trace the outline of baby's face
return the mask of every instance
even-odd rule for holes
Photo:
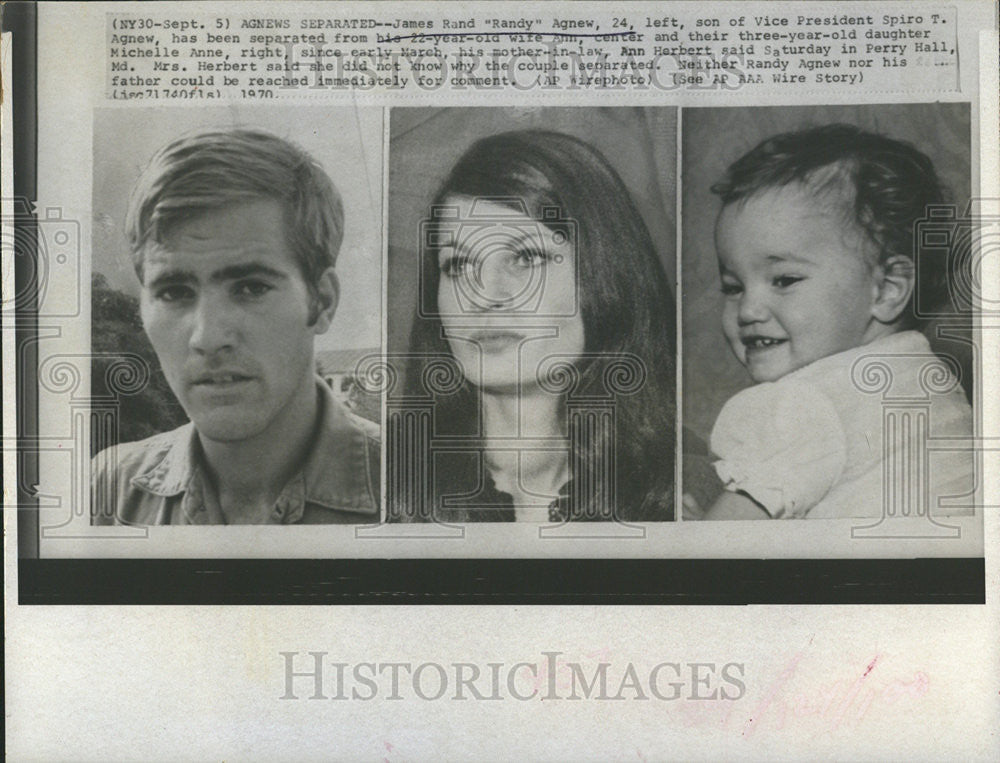
[[[876,274],[866,254],[866,240],[854,225],[846,222],[843,206],[833,193],[816,196],[810,189],[796,184],[760,193],[744,201],[725,206],[717,222],[715,236],[725,303],[722,327],[733,351],[755,382],[772,381],[824,357],[867,343],[881,330],[871,311],[879,294]]]

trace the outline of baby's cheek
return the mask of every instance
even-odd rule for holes
[[[724,323],[724,333],[727,343],[735,357],[742,363],[744,363],[744,357],[743,353],[744,347],[738,336],[738,332],[728,323]]]
[[[738,327],[735,313],[735,309],[728,301],[722,311],[722,327],[725,334],[731,342],[738,333]]]

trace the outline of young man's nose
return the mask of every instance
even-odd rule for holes
[[[192,350],[205,354],[210,354],[233,345],[236,333],[235,315],[225,299],[210,295],[202,295],[192,313],[192,325],[188,343]]]
[[[765,321],[769,315],[769,311],[765,294],[761,293],[761,290],[753,288],[745,288],[740,298],[738,313],[738,320],[741,325],[745,325]]]

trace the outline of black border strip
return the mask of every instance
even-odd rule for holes
[[[15,203],[13,211],[5,208],[4,215],[14,215],[16,250],[14,279],[16,327],[15,331],[16,373],[18,384],[18,445],[17,460],[18,556],[37,557],[39,552],[37,498],[25,488],[38,484],[38,459],[33,447],[38,435],[37,382],[37,292],[32,288],[25,288],[25,284],[33,284],[36,278],[37,252],[30,245],[37,240],[37,223],[33,214]],[[37,198],[37,5],[33,2],[6,2],[2,8],[2,28],[13,35],[11,69],[13,92],[12,112],[13,142],[13,190],[15,198],[33,201]]]
[[[728,560],[489,559],[207,560],[21,559],[19,569],[19,604],[121,605],[172,604],[179,605],[488,604],[723,605],[778,604],[985,604],[985,564],[983,558],[916,559]]]

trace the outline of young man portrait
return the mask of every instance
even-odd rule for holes
[[[379,520],[379,427],[347,411],[316,371],[314,341],[330,328],[341,289],[334,269],[343,236],[344,216],[340,195],[323,169],[302,149],[269,133],[249,128],[202,131],[170,142],[155,155],[138,180],[129,203],[125,232],[140,287],[139,301],[142,324],[173,393],[191,421],[175,430],[104,450],[94,458],[92,519],[95,524],[288,524],[371,523]]]

